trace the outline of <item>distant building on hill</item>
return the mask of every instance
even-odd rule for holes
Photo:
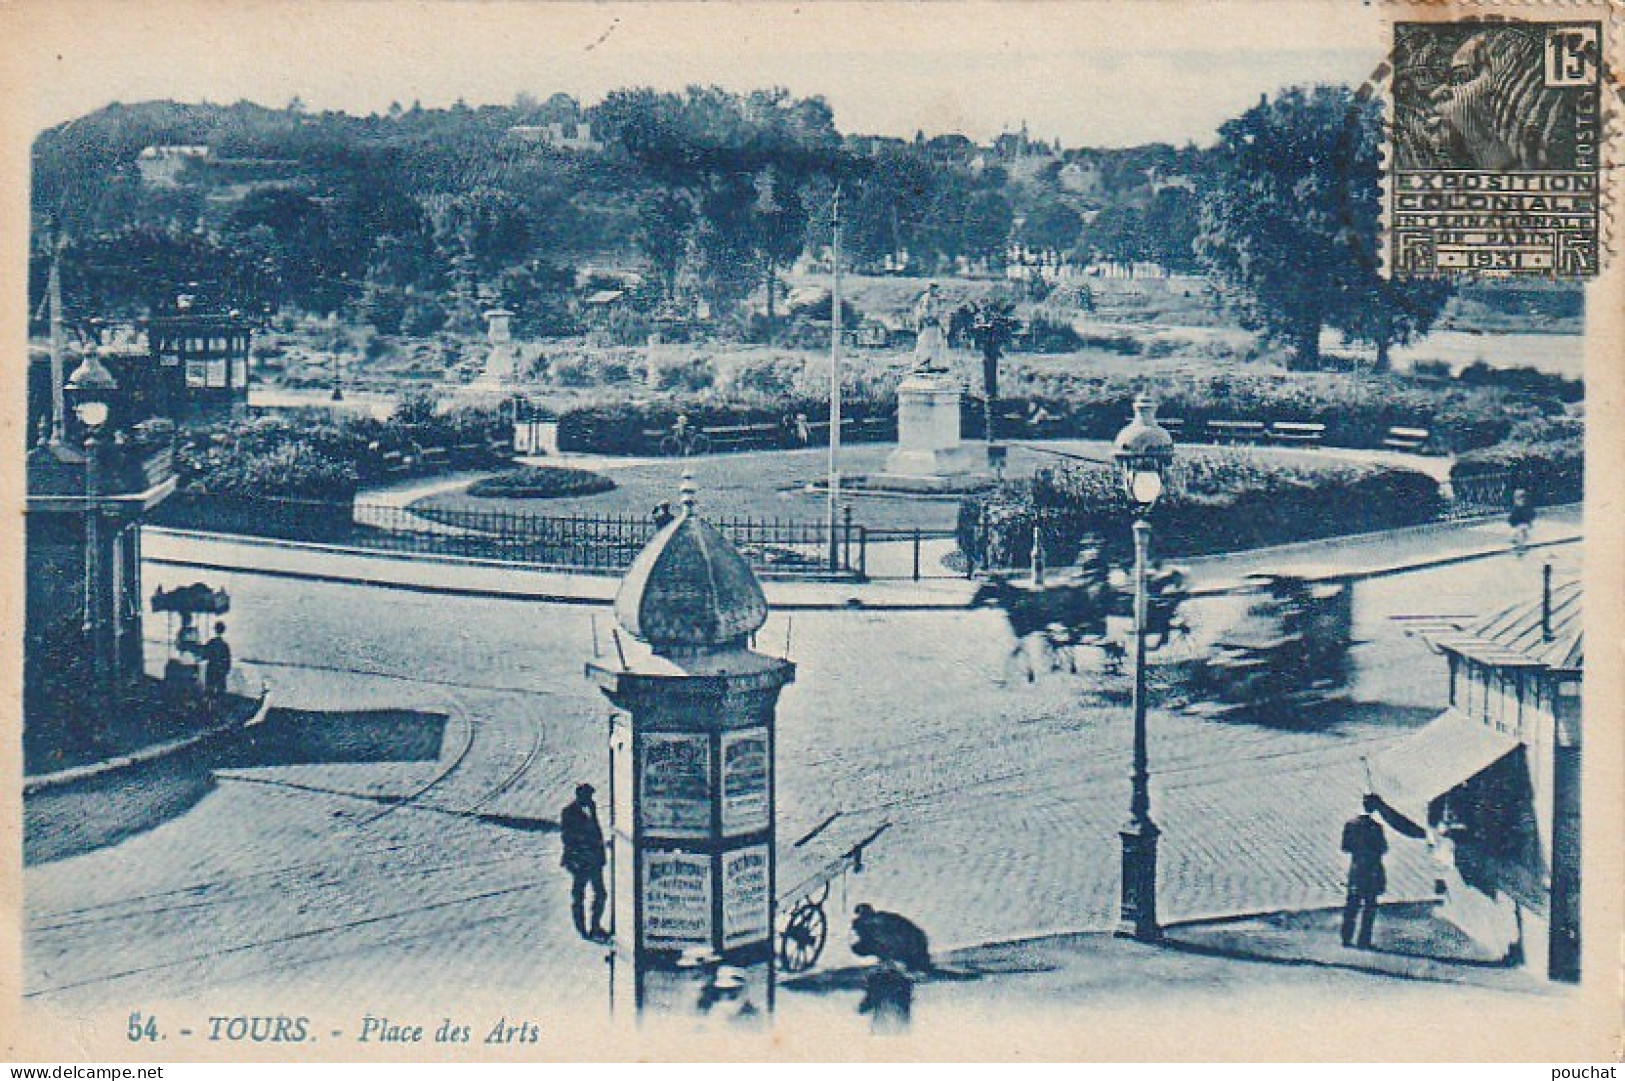
[[[137,167],[144,184],[156,187],[178,187],[181,172],[190,163],[208,161],[211,149],[205,145],[154,145],[143,148],[137,159]]]
[[[567,122],[556,121],[537,125],[516,125],[508,128],[508,135],[523,141],[537,143],[555,149],[583,153],[598,153],[604,149],[604,142],[595,138],[590,123],[586,121]]]

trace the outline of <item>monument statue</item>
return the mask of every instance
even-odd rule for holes
[[[917,337],[915,347],[915,359],[913,371],[917,373],[941,373],[947,371],[947,339],[945,317],[938,284],[933,281],[918,300],[915,310]]]
[[[898,385],[898,446],[887,458],[885,471],[871,479],[875,486],[899,490],[939,492],[959,490],[974,480],[981,463],[976,459],[979,449],[965,448],[961,436],[961,400],[964,392],[959,380],[950,373],[947,350],[947,315],[937,283],[931,283],[916,303],[914,312],[917,334],[913,369]]]

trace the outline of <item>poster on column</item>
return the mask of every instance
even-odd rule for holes
[[[709,944],[711,927],[711,882],[709,857],[704,854],[667,850],[650,850],[644,856],[644,943],[647,947],[662,948]]]
[[[768,937],[770,909],[769,899],[768,848],[764,845],[755,845],[723,855],[723,926],[724,944],[729,948],[758,941]]]
[[[767,828],[769,820],[768,781],[768,762],[769,748],[766,728],[758,728],[724,736],[722,740],[722,829],[725,834],[734,835]]]
[[[644,828],[679,837],[704,837],[710,830],[710,767],[707,736],[700,734],[651,734],[645,737],[640,793],[641,816]]]

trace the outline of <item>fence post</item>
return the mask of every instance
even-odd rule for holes
[[[843,569],[850,571],[853,567],[852,560],[852,535],[853,529],[851,504],[849,503],[843,506],[844,553],[843,558]]]
[[[859,556],[858,575],[860,581],[868,581],[867,568],[867,527],[860,524],[858,528],[859,534]]]
[[[920,527],[916,526],[913,531],[912,542],[912,580],[918,582],[921,577],[921,546],[922,540]]]

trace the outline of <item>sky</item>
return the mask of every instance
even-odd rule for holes
[[[773,85],[829,100],[841,131],[905,136],[959,131],[983,141],[1027,122],[1033,135],[1075,147],[1211,141],[1218,125],[1282,86],[1310,82],[1361,83],[1379,63],[1385,34],[1376,8],[1339,0],[1245,3],[1206,0],[1094,2],[821,2],[623,4],[607,3],[351,0],[10,0],[0,5],[5,53],[21,92],[5,109],[26,108],[31,132],[91,111],[115,100],[252,101],[278,108],[297,95],[309,109],[365,113],[418,100],[426,107],[510,102],[521,92],[540,98],[561,90],[591,104],[616,87],[644,84],[667,90],[707,82],[742,91]]]

